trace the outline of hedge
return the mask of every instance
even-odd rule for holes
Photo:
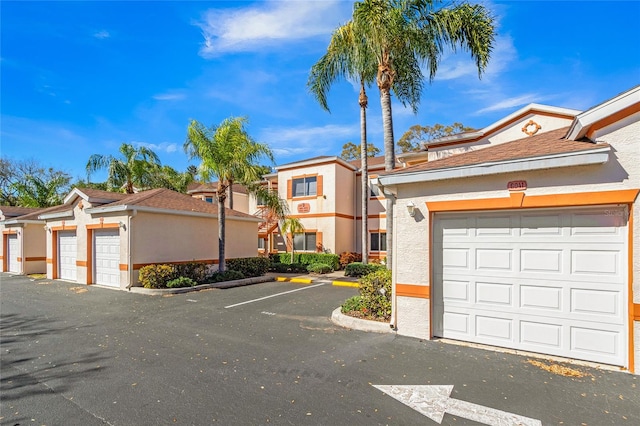
[[[360,262],[355,262],[347,265],[345,269],[345,276],[357,277],[361,277],[385,268],[385,266],[383,265],[372,263],[364,264]]]
[[[322,263],[330,266],[335,270],[340,269],[339,258],[338,254],[318,253],[304,253],[295,253],[293,263],[297,263],[305,265],[308,265],[316,263]],[[275,253],[270,256],[273,262],[274,263],[291,264],[291,253]]]
[[[230,259],[226,261],[226,266],[228,270],[239,271],[246,277],[255,277],[264,275],[268,272],[271,261],[267,258],[261,257],[253,257],[249,258],[242,258]]]

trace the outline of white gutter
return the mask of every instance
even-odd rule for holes
[[[218,218],[217,214],[202,212],[155,208],[156,207],[120,205],[115,206],[109,206],[90,208],[86,209],[85,211],[90,214],[97,214],[118,212],[131,211],[147,212],[161,214],[168,214],[184,216],[197,217]],[[261,222],[261,220],[253,216],[244,217],[228,216],[225,218],[229,220],[253,222]]]
[[[8,219],[10,220],[1,221],[0,224],[8,225],[29,224],[41,224],[45,221],[41,220],[26,220],[12,219]]]
[[[507,161],[494,162],[432,170],[401,173],[378,176],[379,183],[383,186],[460,178],[506,173],[538,170],[571,166],[602,164],[608,161],[611,148],[607,146],[599,149],[569,153],[558,154],[531,158],[524,158]]]
[[[73,217],[73,209],[65,211],[50,213],[43,214],[38,216],[39,219],[44,220],[54,219],[61,218]]]

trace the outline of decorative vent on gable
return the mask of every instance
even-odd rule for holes
[[[523,132],[529,136],[532,136],[536,134],[541,128],[541,126],[537,123],[531,119],[528,123],[523,126],[522,131]]]

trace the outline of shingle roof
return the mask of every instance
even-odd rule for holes
[[[128,195],[124,198],[115,202],[103,206],[101,207],[126,206],[139,206],[160,209],[190,212],[207,213],[214,215],[218,215],[218,209],[217,204],[204,202],[188,195],[183,194],[164,188],[159,188]],[[231,217],[254,217],[254,216],[229,209],[225,209],[226,216]]]
[[[42,208],[23,207],[19,206],[0,206],[0,213],[6,218],[12,217],[10,218],[21,216],[26,214],[38,212],[44,209]]]
[[[441,159],[419,164],[405,168],[392,171],[384,174],[386,175],[435,170],[476,165],[486,163],[492,163],[511,160],[533,158],[542,156],[575,152],[597,149],[609,146],[608,144],[595,144],[589,141],[575,141],[564,139],[569,127],[565,127],[540,134],[497,145],[491,146],[473,151],[457,154]]]
[[[40,215],[61,210],[65,210],[63,207],[69,210],[69,206],[60,205],[58,206],[54,206],[47,208],[41,208],[36,211],[18,217],[15,219],[19,221],[28,220],[38,220]]]
[[[385,157],[383,156],[378,156],[374,157],[369,157],[367,161],[368,166],[371,167],[381,165],[385,164],[384,163]],[[348,161],[348,163],[358,168],[360,168],[361,164],[361,159],[354,159],[356,160],[352,160]]]
[[[113,200],[120,200],[124,198],[129,194],[113,192],[90,188],[78,187],[80,188],[75,188],[79,191],[91,198],[95,198]]]

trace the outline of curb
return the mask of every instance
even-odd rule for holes
[[[150,289],[142,287],[132,287],[128,290],[132,293],[151,295],[182,294],[185,293],[196,292],[201,290],[214,288],[221,289],[225,289],[249,285],[273,281],[273,277],[265,276],[255,277],[217,283],[205,284],[199,285],[192,287],[187,287],[171,289]]]
[[[345,328],[369,332],[384,333],[396,333],[395,329],[390,327],[390,323],[379,322],[361,319],[348,316],[341,313],[341,308],[339,307],[332,312],[331,319],[334,324]]]
[[[301,278],[297,278],[279,277],[275,277],[274,280],[278,282],[290,282],[295,283],[310,284],[314,281],[313,279]]]
[[[333,286],[350,287],[355,288],[359,288],[360,286],[359,282],[345,281],[333,281],[332,284]]]

